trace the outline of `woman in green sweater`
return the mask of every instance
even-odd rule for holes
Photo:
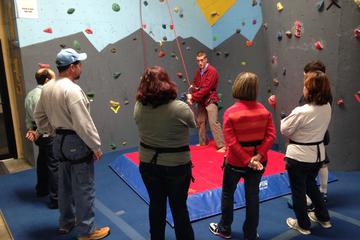
[[[134,118],[138,128],[140,144],[139,151],[140,164],[139,169],[150,198],[149,213],[151,240],[160,240],[165,239],[166,211],[166,204],[168,198],[174,221],[176,238],[190,240],[194,239],[194,234],[191,226],[186,202],[191,179],[191,163],[189,147],[189,128],[196,128],[196,125],[193,113],[188,105],[180,100],[176,100],[177,94],[177,87],[175,83],[169,79],[168,75],[164,69],[158,66],[154,66],[146,69],[141,78],[136,97],[137,101],[134,110]]]

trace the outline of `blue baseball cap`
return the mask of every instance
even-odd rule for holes
[[[62,67],[67,66],[77,61],[82,61],[88,58],[86,53],[79,53],[73,49],[71,48],[65,48],[67,49],[62,49],[57,55],[56,60],[56,64],[58,67]]]

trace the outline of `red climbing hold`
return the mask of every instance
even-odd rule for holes
[[[276,104],[276,96],[274,95],[272,95],[268,98],[268,102],[271,107],[275,108]]]
[[[42,63],[38,63],[39,68],[50,68],[50,64]]]
[[[161,58],[165,56],[165,52],[162,50],[161,49],[158,56]]]
[[[49,27],[49,28],[44,29],[43,32],[48,33],[53,33],[52,28]]]
[[[323,44],[319,41],[318,40],[315,44],[316,49],[321,50],[324,48]]]
[[[84,31],[88,34],[93,34],[93,33],[92,29],[88,28],[87,27]]]

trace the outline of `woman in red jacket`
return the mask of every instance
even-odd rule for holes
[[[258,93],[258,77],[253,73],[245,72],[238,75],[233,85],[232,90],[233,97],[239,100],[225,111],[223,119],[224,131],[224,137],[226,145],[226,159],[223,178],[222,189],[222,197],[221,202],[222,216],[219,223],[211,223],[209,227],[210,231],[214,234],[224,238],[231,238],[231,226],[233,219],[233,211],[234,193],[240,178],[244,178],[246,206],[246,219],[243,225],[244,239],[258,239],[257,229],[259,218],[259,184],[267,162],[267,152],[271,147],[275,139],[275,131],[271,113],[260,103],[256,101]]]

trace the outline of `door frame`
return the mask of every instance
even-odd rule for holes
[[[0,38],[0,80],[1,78],[0,85],[0,92],[3,111],[5,122],[6,135],[8,144],[8,152],[9,153],[0,155],[0,160],[2,159],[13,158],[17,158],[16,140],[15,137],[12,117],[10,103],[9,99],[7,83],[7,79],[5,70],[5,66],[4,57],[2,49],[2,41]]]

